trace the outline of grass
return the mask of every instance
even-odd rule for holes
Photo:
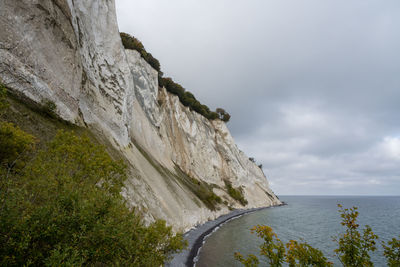
[[[171,183],[171,178],[175,182],[180,184],[190,190],[197,198],[192,199],[200,206],[200,203],[197,203],[198,199],[208,208],[211,210],[217,210],[217,206],[222,203],[222,199],[213,192],[213,188],[217,185],[210,184],[191,177],[183,171],[176,165],[175,168],[175,174],[160,164],[150,155],[138,144],[133,140],[134,145],[139,151],[153,167],[155,169],[165,178],[168,184]]]
[[[64,120],[57,116],[54,103],[47,101],[45,101],[39,104],[33,102],[33,101],[19,95],[13,94],[8,90],[6,100],[8,103],[8,107],[5,113],[0,115],[0,120],[9,122],[19,127],[26,132],[37,137],[39,142],[37,148],[42,148],[53,139],[59,130],[70,131],[77,135],[87,135],[94,144],[103,144],[106,148],[107,151],[114,160],[118,160],[122,159],[121,154],[110,145],[106,139],[94,134],[87,128],[76,125]]]
[[[242,188],[234,188],[229,180],[224,180],[226,189],[228,193],[232,198],[241,203],[242,206],[246,206],[248,203],[248,202],[244,197]]]
[[[198,180],[188,175],[184,172],[177,166],[175,166],[175,170],[177,174],[176,176],[180,181],[183,184],[195,194],[210,210],[217,210],[217,206],[222,203],[222,199],[213,192],[213,188],[218,186],[213,184],[209,184],[203,181]]]
[[[7,100],[9,107],[5,113],[1,115],[1,120],[10,122],[19,127],[24,131],[29,133],[39,138],[39,145],[47,143],[55,136],[58,130],[72,131],[77,134],[89,133],[89,131],[85,128],[74,125],[57,117],[54,112],[54,109],[50,103],[43,105],[44,106],[36,104],[31,101],[26,101],[23,99],[18,98],[18,96],[8,93]]]

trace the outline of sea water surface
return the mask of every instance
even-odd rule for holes
[[[323,251],[330,261],[334,262],[334,266],[341,266],[332,251],[338,246],[332,241],[332,236],[338,235],[344,231],[344,227],[340,225],[341,220],[337,205],[342,204],[346,209],[357,205],[360,213],[358,219],[361,230],[366,223],[371,226],[374,233],[379,236],[377,244],[378,250],[370,254],[375,266],[386,266],[381,245],[381,241],[387,241],[394,237],[399,238],[400,232],[400,196],[387,197],[373,196],[280,196],[281,201],[285,201],[288,205],[261,210],[241,217],[226,223],[205,240],[205,244],[201,248],[196,267],[233,266],[242,266],[234,258],[233,254],[237,251],[245,255],[250,253],[258,255],[259,250],[258,246],[263,242],[248,230],[258,224],[271,226],[283,242],[293,239],[306,241],[311,245]],[[260,256],[260,266],[265,266],[264,262]]]

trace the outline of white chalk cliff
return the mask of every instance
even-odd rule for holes
[[[65,120],[86,127],[117,150],[126,160],[129,168],[129,178],[123,193],[130,203],[143,213],[147,221],[157,218],[164,219],[177,230],[187,230],[195,225],[229,212],[228,206],[235,208],[250,208],[281,204],[271,190],[261,169],[237,148],[224,122],[217,120],[211,121],[182,105],[177,97],[158,87],[157,72],[141,58],[138,52],[124,49],[119,35],[114,0],[0,0],[0,78],[13,92],[38,103],[49,100],[56,104],[58,115]],[[212,210],[199,198],[190,186],[193,181],[210,185],[214,193],[222,198],[223,202],[216,205],[216,209]],[[235,188],[241,187],[248,204],[244,207],[228,195],[224,180],[230,181]]]

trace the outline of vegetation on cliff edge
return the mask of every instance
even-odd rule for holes
[[[165,87],[167,91],[175,95],[177,95],[180,101],[183,105],[200,114],[206,118],[210,120],[220,119],[225,122],[229,122],[231,115],[221,108],[217,108],[216,111],[211,111],[208,106],[200,103],[191,92],[187,91],[184,87],[174,81],[171,77],[164,78],[159,61],[153,57],[151,53],[147,52],[142,43],[136,38],[126,33],[120,33],[120,34],[123,45],[125,49],[129,49],[138,51],[143,59],[156,70],[158,71],[158,82],[160,87]]]

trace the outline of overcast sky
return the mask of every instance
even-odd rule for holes
[[[295,194],[307,194],[400,195],[400,1],[394,0],[229,0],[116,0],[116,5],[120,31],[128,32],[142,41],[147,50],[160,60],[161,67],[166,76],[171,76],[210,108],[223,107],[233,116],[228,126],[240,149],[261,163],[273,189],[278,195]]]

